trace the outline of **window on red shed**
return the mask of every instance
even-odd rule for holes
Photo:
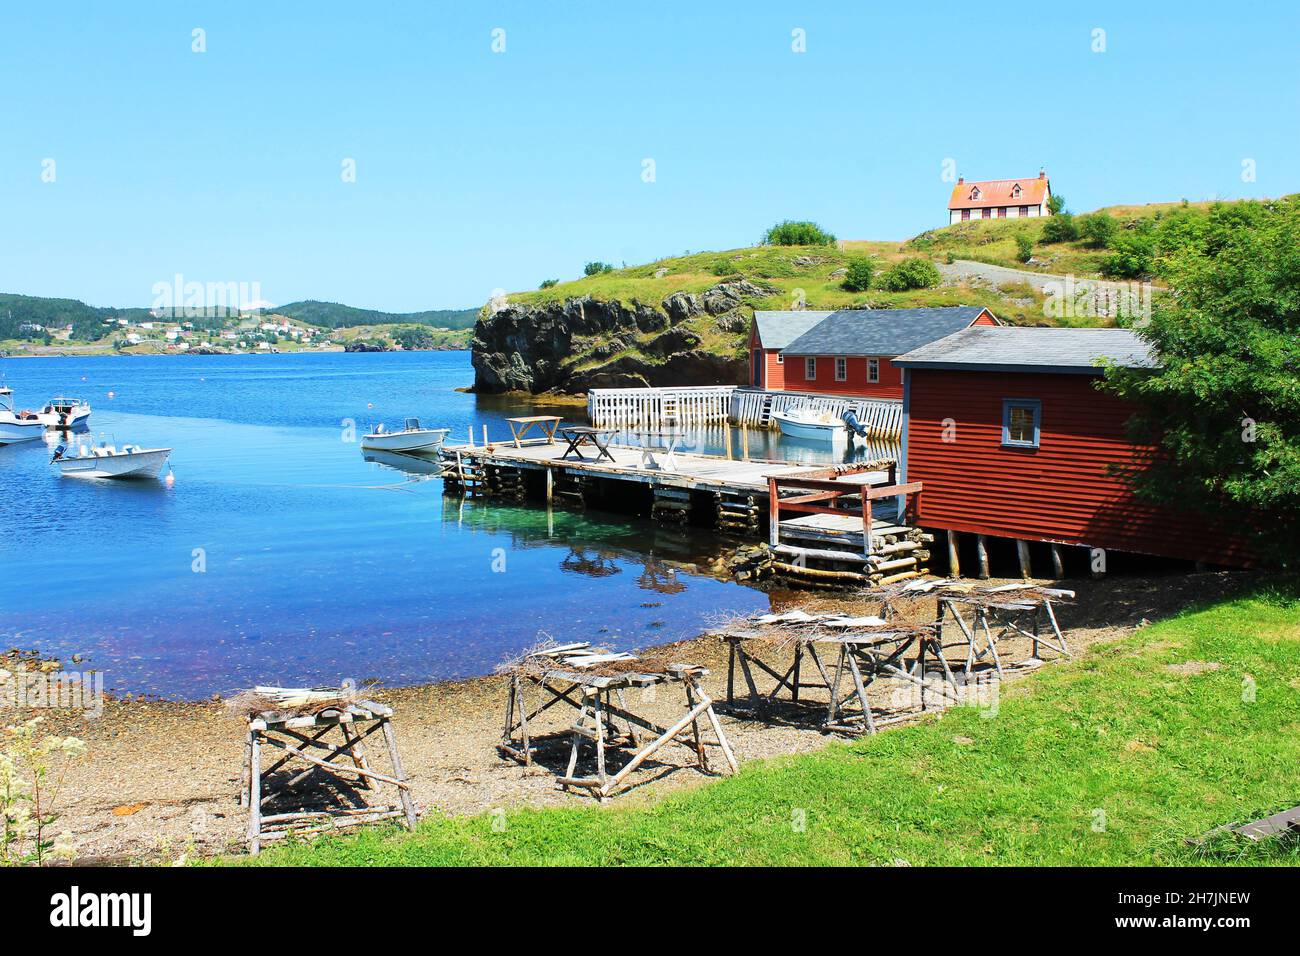
[[[878,358],[869,358],[867,361],[867,380],[870,384],[879,382],[879,369],[880,367]]]
[[[816,357],[805,357],[805,380],[812,381],[816,379]]]
[[[847,362],[845,357],[835,357],[835,381],[847,381]]]
[[[1041,399],[1004,399],[1003,408],[1002,445],[1006,447],[1023,448],[1038,448],[1040,441]]]

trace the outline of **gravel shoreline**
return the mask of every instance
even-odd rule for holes
[[[86,755],[67,769],[59,802],[63,814],[55,830],[71,830],[81,864],[167,864],[189,856],[243,851],[246,814],[237,804],[244,728],[218,701],[192,703],[110,698],[97,718],[73,711],[0,708],[0,722],[42,714],[51,733],[80,736],[87,744]],[[501,758],[495,749],[504,715],[506,677],[490,676],[421,686],[376,689],[370,696],[393,707],[400,751],[422,814],[472,814],[519,806],[577,806],[594,802],[590,798],[556,790],[554,767],[545,762],[528,768]],[[1062,582],[1080,593],[1077,603],[1057,609],[1076,658],[1094,644],[1115,639],[1194,603],[1222,596],[1241,583],[1241,574],[1216,574]],[[817,750],[840,738],[822,733],[810,719],[762,723],[722,711],[722,724],[742,766],[750,761]],[[611,801],[617,807],[650,800],[666,791],[707,784],[712,778],[695,771],[686,748],[670,747],[634,776],[635,788]],[[726,700],[726,644],[707,636],[670,646],[683,661],[711,668],[704,689],[718,701]],[[651,700],[629,701],[635,710],[661,722],[681,712],[683,701],[675,685],[668,685]],[[851,597],[809,596],[802,603],[864,614],[876,606]],[[534,734],[564,731],[573,716],[557,706],[533,723]],[[1028,642],[1004,641],[999,644],[1005,660],[1016,661],[1028,655]],[[872,700],[887,701],[894,682],[881,681],[873,689]],[[0,658],[0,666],[12,670],[19,659],[12,654]],[[1025,679],[1025,673],[1008,676],[1013,682]]]

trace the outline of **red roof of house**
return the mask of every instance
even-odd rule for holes
[[[1041,204],[1049,191],[1049,180],[1041,172],[1038,176],[1021,179],[969,182],[959,179],[953,190],[948,208],[954,209]],[[1014,192],[1017,186],[1021,189],[1018,195]]]

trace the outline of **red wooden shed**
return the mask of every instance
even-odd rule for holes
[[[994,326],[1000,323],[989,310],[976,306],[899,309],[852,309],[833,312],[780,350],[784,368],[784,389],[831,395],[901,400],[903,396],[902,371],[893,365],[894,357],[972,326]]]
[[[1129,330],[996,327],[967,329],[898,357],[894,362],[905,371],[901,481],[923,483],[915,523],[928,528],[1229,564],[1251,563],[1240,543],[1207,526],[1203,517],[1156,506],[1136,497],[1113,467],[1142,466],[1153,450],[1131,442],[1124,429],[1133,407],[1096,387],[1102,372],[1095,362],[1102,357],[1127,367],[1146,367],[1153,362],[1145,342]]]

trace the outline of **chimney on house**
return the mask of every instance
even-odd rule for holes
[[[957,183],[959,185],[964,183],[964,177],[959,176]]]
[[[1039,180],[1045,179],[1045,170],[1041,167],[1038,176]]]

